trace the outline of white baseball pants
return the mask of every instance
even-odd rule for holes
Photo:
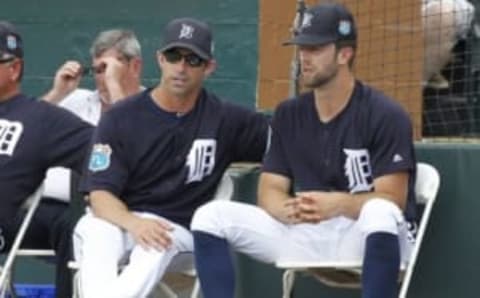
[[[174,229],[171,234],[172,240],[172,247],[163,251],[158,251],[154,249],[146,250],[135,243],[131,235],[121,228],[95,216],[88,211],[80,220],[75,228],[73,237],[75,258],[80,265],[80,291],[84,298],[136,298],[147,297],[161,279],[167,268],[174,257],[184,252],[192,253],[193,249],[193,239],[191,233],[180,225],[170,222]],[[135,213],[143,217],[156,218],[161,218],[149,213]],[[126,264],[123,268],[122,263]],[[164,218],[160,219],[168,221]]]
[[[363,260],[365,239],[372,232],[386,232],[398,235],[400,245],[402,261],[407,261],[414,241],[407,229],[407,225],[399,208],[393,203],[383,199],[373,199],[365,204],[357,221],[342,217],[338,217],[316,224],[299,224],[289,225],[279,222],[262,209],[256,206],[242,203],[227,201],[213,201],[199,208],[195,214],[191,226],[191,230],[205,232],[227,240],[234,249],[265,263],[273,263],[277,261],[359,261]]]

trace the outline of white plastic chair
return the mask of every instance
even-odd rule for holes
[[[167,270],[166,274],[173,273],[179,273],[194,279],[193,287],[190,296],[192,298],[196,298],[200,297],[200,284],[196,273],[193,255],[193,253],[186,253],[175,257]],[[230,200],[233,198],[234,190],[234,183],[232,178],[227,171],[223,176],[215,193],[213,200]],[[149,297],[154,297],[177,298],[180,296],[165,282],[161,281],[157,286]],[[81,291],[78,270],[81,270],[77,262],[70,262],[69,267],[76,271],[73,278],[73,298],[82,298],[83,296]]]
[[[313,275],[316,279],[325,284],[332,287],[353,288],[357,288],[361,287],[361,271],[362,265],[361,261],[357,262],[310,262],[280,261],[276,263],[277,268],[285,269],[283,276],[283,298],[290,298],[295,279],[296,272],[306,272]],[[414,269],[434,204],[440,184],[440,176],[437,170],[431,165],[424,163],[417,163],[417,177],[415,185],[415,191],[416,203],[419,205],[425,205],[418,228],[415,244],[409,262],[401,264],[400,282],[402,282],[399,295],[400,298],[405,298],[407,294]]]
[[[1,273],[0,276],[0,298],[5,298],[7,294],[14,295],[14,290],[11,278],[16,258],[19,256],[54,256],[55,254],[54,250],[31,249],[20,249],[21,244],[30,223],[42,197],[43,191],[43,183],[27,200],[24,205],[25,208],[28,208],[27,212],[17,233],[11,248],[4,263],[0,268]]]

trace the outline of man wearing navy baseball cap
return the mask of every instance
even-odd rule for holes
[[[80,267],[81,292],[86,297],[110,297],[114,298],[149,297],[157,282],[177,257],[184,257],[193,251],[193,239],[189,227],[193,213],[199,206],[212,199],[225,171],[231,162],[238,161],[260,162],[267,146],[268,122],[264,115],[223,100],[203,86],[205,80],[214,70],[212,33],[207,24],[193,18],[177,18],[166,24],[162,43],[155,55],[162,74],[159,83],[154,87],[132,96],[117,104],[103,116],[93,138],[93,147],[83,190],[89,193],[90,211],[81,218],[75,229],[75,235],[80,240],[75,244],[81,252]],[[120,270],[124,257],[128,258],[128,263]],[[219,192],[220,197],[226,192]]]
[[[21,83],[23,68],[23,49],[22,38],[12,24],[0,20],[0,191],[0,253],[5,253],[9,251],[26,213],[26,209],[21,207],[27,199],[41,184],[49,167],[54,166],[62,166],[80,172],[93,129],[89,124],[65,110],[21,93]],[[41,200],[22,241],[22,248],[47,249],[54,249],[56,253],[57,267],[56,273],[57,297],[67,297],[63,291],[68,271],[66,264],[70,256],[70,237],[64,237],[69,230],[65,228],[61,219],[69,214],[66,209],[55,202]]]
[[[412,138],[412,126],[406,112],[394,101],[380,92],[355,79],[352,69],[357,43],[357,29],[352,15],[347,8],[339,4],[320,4],[306,10],[300,30],[296,36],[285,44],[298,46],[302,83],[311,90],[281,103],[273,115],[270,147],[264,159],[258,186],[258,207],[236,202],[211,202],[198,209],[193,217],[191,226],[195,243],[195,258],[204,298],[232,298],[234,294],[234,272],[229,250],[229,246],[258,260],[269,263],[294,262],[342,261],[363,264],[362,298],[397,298],[397,279],[401,262],[408,260],[413,238],[409,228],[415,226],[415,205],[413,193],[413,183],[415,179],[415,160]]]

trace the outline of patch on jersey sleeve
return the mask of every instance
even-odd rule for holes
[[[112,150],[109,144],[94,144],[92,152],[90,157],[89,164],[89,170],[95,172],[102,171],[108,169],[110,165],[111,161],[111,156]]]

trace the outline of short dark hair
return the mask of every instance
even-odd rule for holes
[[[353,49],[353,54],[349,62],[348,63],[349,67],[352,68],[354,63],[355,58],[357,49],[357,41],[355,40],[339,40],[341,41],[336,41],[335,44],[336,51],[337,53],[343,48],[349,47]]]

